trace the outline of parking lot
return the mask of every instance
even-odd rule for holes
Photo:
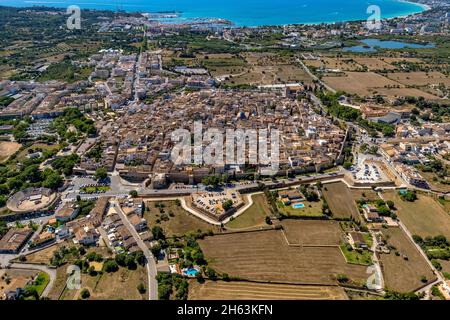
[[[380,182],[390,180],[386,176],[383,171],[377,163],[371,160],[364,157],[359,157],[358,160],[357,165],[351,168],[351,172],[355,180],[362,183],[371,182]]]

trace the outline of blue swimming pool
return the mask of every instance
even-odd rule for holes
[[[190,276],[195,277],[197,274],[198,272],[199,271],[194,268],[190,268],[182,272],[188,276]]]
[[[299,209],[304,207],[306,206],[302,203],[296,203],[291,206],[295,209]]]

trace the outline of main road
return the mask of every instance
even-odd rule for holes
[[[138,246],[142,251],[146,259],[146,263],[148,275],[148,280],[149,300],[158,300],[158,284],[156,279],[157,271],[155,259],[149,249],[130,222],[117,201],[116,199],[111,201],[112,206],[116,211],[122,220],[122,221],[125,226],[129,231],[135,240]]]

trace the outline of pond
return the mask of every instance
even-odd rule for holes
[[[343,51],[350,52],[363,53],[367,53],[376,52],[379,48],[384,49],[396,49],[411,48],[415,49],[426,48],[433,48],[436,46],[432,43],[424,44],[410,43],[406,42],[390,40],[369,39],[366,39],[359,41],[365,44],[361,45],[343,48]]]

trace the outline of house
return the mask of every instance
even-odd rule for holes
[[[24,228],[22,229],[11,229],[1,238],[0,243],[0,253],[10,254],[14,254],[19,253],[21,249],[31,236],[32,236],[33,232],[30,228]]]
[[[64,222],[70,221],[74,219],[75,219],[78,214],[80,209],[78,205],[69,203],[67,203],[69,202],[65,203],[61,209],[57,211],[55,216],[57,220],[57,221]]]
[[[69,237],[71,235],[70,230],[67,226],[63,226],[63,227],[58,228],[55,233],[58,234],[59,238],[61,239],[65,239]]]
[[[305,199],[304,195],[298,190],[296,189],[294,190],[283,190],[278,193],[280,199],[283,203],[284,205],[288,205],[292,203],[293,202],[304,201]]]
[[[92,226],[84,226],[86,227],[79,228],[75,233],[75,238],[77,243],[88,246],[95,244],[98,238],[98,235],[95,230]]]
[[[38,235],[33,241],[33,243],[35,246],[39,246],[50,242],[55,240],[55,234],[47,230]]]
[[[355,249],[363,248],[364,249],[368,248],[367,244],[361,232],[349,232],[348,235],[348,240],[350,245]]]
[[[123,241],[123,245],[126,250],[127,248],[127,250],[136,245],[137,245],[136,240],[132,237],[129,238]]]
[[[142,231],[146,229],[147,229],[147,222],[145,219],[141,218],[136,214],[132,214],[128,216],[128,218],[130,222],[136,230],[137,231]]]
[[[369,222],[379,222],[383,221],[383,218],[379,216],[377,208],[374,206],[369,204],[363,206],[363,211],[365,219]]]

